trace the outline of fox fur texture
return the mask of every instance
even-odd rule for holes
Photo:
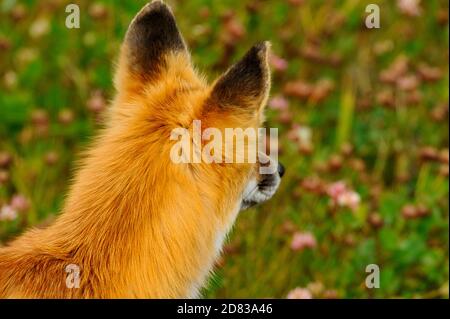
[[[170,151],[174,142],[169,139],[172,129],[181,127],[191,130],[193,120],[200,119],[203,127],[215,127],[222,130],[227,127],[258,128],[263,120],[263,112],[270,88],[270,74],[267,59],[268,43],[257,44],[237,63],[210,85],[193,68],[188,50],[169,7],[161,1],[154,1],[144,6],[132,21],[126,34],[120,53],[115,78],[116,95],[110,106],[105,125],[82,159],[61,212],[54,223],[46,228],[30,230],[0,249],[0,298],[174,298],[197,297],[220,252],[224,238],[232,226],[238,213],[242,209],[270,198],[278,187],[280,176],[260,176],[257,164],[244,163],[174,164],[170,159]],[[79,270],[79,287],[67,286],[67,265],[75,265]]]

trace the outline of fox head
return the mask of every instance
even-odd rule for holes
[[[186,45],[178,29],[173,15],[169,7],[160,1],[153,1],[145,6],[132,21],[127,32],[122,46],[118,70],[116,74],[115,82],[117,91],[116,106],[112,111],[113,122],[132,131],[142,140],[139,144],[149,149],[155,149],[158,159],[149,164],[167,172],[160,172],[164,175],[169,171],[189,180],[190,188],[185,190],[188,193],[194,190],[201,192],[207,206],[213,210],[226,215],[233,211],[243,209],[267,200],[274,195],[284,171],[283,166],[261,152],[257,154],[259,159],[264,158],[266,164],[277,168],[269,174],[260,174],[260,162],[229,163],[222,155],[212,154],[216,161],[212,163],[192,163],[192,157],[181,164],[171,162],[170,150],[175,142],[169,138],[174,129],[181,128],[192,133],[194,121],[201,121],[201,132],[209,128],[215,128],[225,136],[225,129],[230,128],[252,129],[255,133],[264,121],[264,108],[270,91],[270,72],[268,64],[269,42],[258,43],[250,49],[241,60],[232,66],[222,75],[210,85],[196,72]],[[235,147],[241,142],[247,148],[262,136],[256,134],[237,136],[221,145],[224,154],[242,152]],[[194,153],[195,143],[191,135],[189,152]],[[198,142],[203,147],[209,140],[203,135]]]

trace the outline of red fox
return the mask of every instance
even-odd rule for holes
[[[270,87],[270,73],[268,63],[268,42],[260,43],[251,48],[241,60],[231,67],[211,85],[194,71],[188,50],[169,7],[161,1],[153,1],[140,10],[129,26],[120,53],[114,81],[117,93],[110,107],[105,126],[87,152],[76,174],[61,213],[53,224],[43,229],[32,229],[0,249],[0,298],[195,298],[204,284],[220,252],[225,236],[232,226],[239,211],[271,198],[277,190],[284,168],[269,157],[269,164],[278,167],[272,174],[260,174],[260,163],[174,163],[170,157],[171,149],[175,142],[169,138],[173,129],[179,127],[192,131],[193,120],[201,120],[203,128],[214,127],[221,131],[227,128],[257,128],[261,125]]]

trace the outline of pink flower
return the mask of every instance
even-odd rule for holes
[[[311,145],[312,143],[312,132],[310,128],[305,126],[301,126],[298,131],[298,136],[300,145]]]
[[[18,194],[17,194],[12,197],[10,205],[13,209],[19,212],[23,212],[28,210],[29,208],[29,203],[27,199],[27,198],[22,195]]]
[[[288,67],[288,62],[284,59],[278,56],[273,53],[271,53],[269,59],[271,66],[277,71],[281,71],[279,72],[285,71]]]
[[[343,207],[348,207],[352,209],[352,210],[356,210],[358,207],[360,202],[360,198],[359,194],[353,191],[349,190],[339,196],[337,201],[338,205],[339,205]]]
[[[327,187],[327,193],[333,200],[337,201],[339,197],[347,191],[347,187],[345,183],[341,181],[339,181],[332,184]]]
[[[338,205],[342,207],[348,207],[353,210],[355,210],[358,208],[360,201],[360,197],[358,193],[348,188],[346,184],[341,181],[339,181],[332,184],[327,187],[327,193],[330,197],[333,204]]]
[[[312,248],[316,247],[317,243],[315,238],[313,234],[309,232],[301,233],[303,232],[295,232],[292,239],[290,248],[294,251],[300,251],[306,248]]]
[[[397,0],[397,5],[400,11],[406,15],[411,16],[420,16],[421,12],[420,4],[420,0]]]
[[[419,83],[417,76],[413,75],[406,75],[401,77],[397,80],[397,84],[398,88],[404,91],[410,91],[414,90],[418,87]]]
[[[310,291],[308,289],[302,288],[297,287],[289,292],[287,296],[287,299],[312,299],[312,295]]]
[[[274,96],[274,97],[270,99],[268,104],[270,108],[278,110],[287,110],[289,105],[287,99],[284,97],[280,95],[276,96]]]
[[[294,142],[298,142],[300,146],[301,145],[311,145],[312,143],[312,133],[311,128],[294,123],[291,128],[289,132],[287,133],[288,139]]]
[[[96,90],[92,92],[90,97],[88,101],[87,102],[87,108],[91,111],[95,113],[101,112],[106,106],[106,101],[101,90]]]
[[[18,215],[16,210],[14,210],[11,206],[7,205],[5,205],[1,208],[0,213],[0,221],[11,221],[16,219]]]
[[[288,132],[287,135],[288,139],[294,142],[297,142],[299,137],[298,130],[300,129],[300,125],[296,123],[294,123],[291,128]]]
[[[293,118],[293,117],[292,113],[288,110],[282,110],[279,115],[278,119],[281,123],[286,124],[286,125],[291,123]]]

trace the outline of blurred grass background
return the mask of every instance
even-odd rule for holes
[[[279,128],[281,160],[288,169],[276,197],[264,205],[241,213],[208,286],[203,293],[205,297],[371,298],[376,297],[448,298],[449,247],[448,198],[449,194],[448,75],[448,0],[419,1],[407,0],[392,1],[234,0],[212,1],[201,0],[177,1],[168,1],[174,10],[181,30],[191,49],[194,62],[212,80],[257,41],[268,40],[272,43],[273,86],[268,109],[267,126]],[[112,75],[119,46],[129,22],[146,1],[70,1],[80,6],[80,29],[65,28],[67,0],[31,1],[2,0],[0,6],[0,240],[3,244],[29,226],[50,224],[60,208],[71,177],[77,154],[86,147],[100,125],[103,112],[113,95]],[[372,2],[380,6],[381,29],[365,28],[366,5]],[[367,264],[379,264],[381,278],[380,289],[367,289],[365,283]]]

